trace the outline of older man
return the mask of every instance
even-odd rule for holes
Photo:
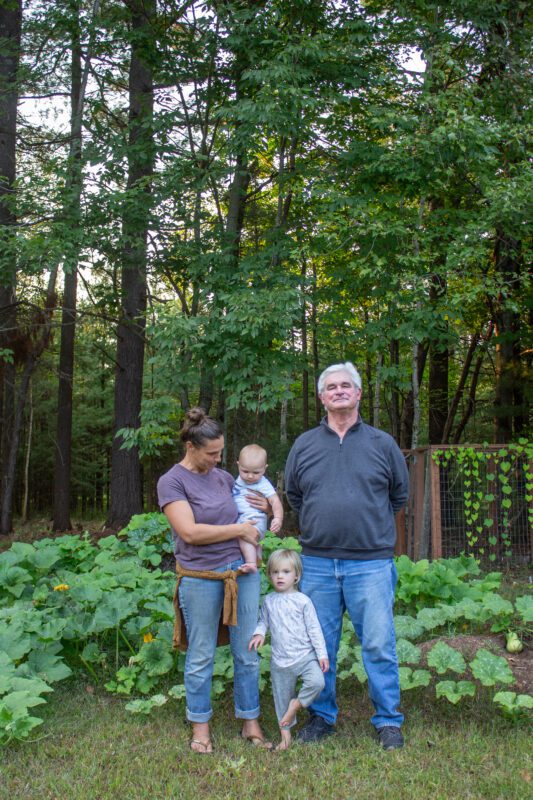
[[[396,535],[394,515],[405,505],[408,495],[408,474],[404,458],[394,439],[388,434],[364,423],[359,415],[362,380],[351,362],[329,366],[318,379],[318,393],[327,413],[319,426],[299,436],[290,451],[286,466],[286,491],[291,506],[298,513],[302,547],[303,577],[300,588],[314,603],[325,637],[330,663],[324,690],[310,708],[310,719],[299,735],[300,742],[316,741],[334,732],[338,709],[336,698],[336,660],[342,629],[343,614],[347,609],[362,647],[362,656],[369,683],[369,693],[376,712],[371,719],[383,749],[391,750],[404,746],[401,731],[403,716],[398,710],[400,693],[393,618],[393,609],[396,572],[393,557]]]

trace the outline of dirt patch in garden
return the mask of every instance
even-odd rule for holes
[[[93,541],[116,532],[105,529],[102,520],[81,521],[73,524],[73,528],[65,531],[52,531],[52,520],[48,518],[41,518],[39,519],[34,519],[26,523],[16,523],[14,531],[7,535],[0,537],[0,552],[9,549],[14,542],[22,542],[31,543],[37,540],[48,538],[54,539],[66,535],[79,535],[87,531]]]
[[[495,654],[505,658],[516,680],[516,684],[508,687],[513,692],[528,694],[533,694],[533,647],[524,645],[524,650],[520,653],[509,654],[505,648],[505,638],[503,634],[466,635],[451,637],[437,637],[420,645],[423,666],[427,666],[426,658],[428,652],[438,641],[442,641],[460,652],[469,663],[479,649],[484,648]]]

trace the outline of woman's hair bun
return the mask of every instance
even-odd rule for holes
[[[186,412],[186,416],[187,420],[190,424],[197,425],[201,423],[204,419],[206,417],[206,413],[204,409],[200,407],[195,407],[190,409]]]
[[[184,421],[180,433],[180,437],[183,442],[190,442],[197,447],[203,446],[206,440],[212,440],[220,438],[223,434],[222,428],[219,422],[209,416],[203,408],[199,407],[193,407],[186,412]]]

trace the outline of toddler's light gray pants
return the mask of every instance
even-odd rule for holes
[[[324,688],[325,682],[323,674],[317,659],[313,656],[289,667],[280,667],[271,662],[271,680],[276,714],[279,722],[287,710],[290,700],[296,697],[296,682],[300,676],[303,681],[297,697],[303,707],[308,707],[316,698]],[[296,718],[292,724],[296,724]]]

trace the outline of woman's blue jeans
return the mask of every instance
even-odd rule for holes
[[[320,716],[332,725],[336,722],[338,711],[336,699],[336,659],[342,631],[343,613],[347,610],[361,644],[363,662],[368,678],[370,697],[376,710],[370,722],[378,729],[384,726],[401,727],[403,716],[398,710],[400,699],[399,675],[393,617],[394,594],[397,578],[396,570],[393,559],[364,560],[333,559],[302,555],[303,573],[300,588],[313,602],[324,634],[331,668],[325,675],[325,688],[310,708],[311,712]]]
[[[179,589],[179,599],[187,631],[188,645],[185,664],[186,715],[189,722],[208,722],[212,716],[211,695],[211,686],[219,622],[223,606],[224,586],[223,581],[183,577]],[[237,577],[238,591],[237,626],[229,626],[231,650],[234,662],[234,694],[235,716],[242,719],[256,719],[259,715],[259,658],[256,652],[248,650],[248,645],[257,624],[260,588],[260,575],[251,573]],[[240,559],[216,570],[236,569],[244,562]]]

